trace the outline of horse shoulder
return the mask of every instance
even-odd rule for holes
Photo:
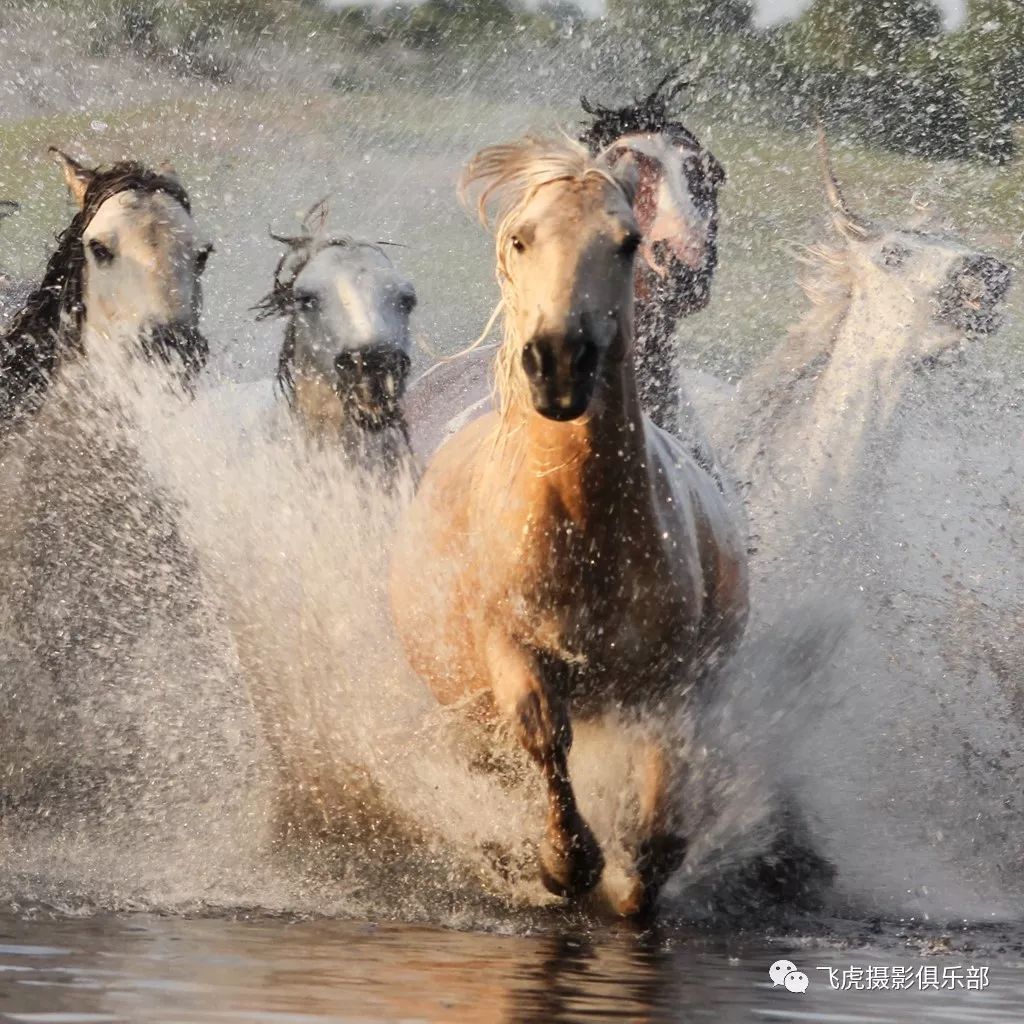
[[[704,582],[705,595],[713,607],[740,606],[744,619],[748,588],[745,524],[735,503],[710,474],[701,467],[678,440],[650,423],[648,448],[653,465],[660,467],[655,479],[661,481],[662,514],[673,516],[677,525],[691,537]]]

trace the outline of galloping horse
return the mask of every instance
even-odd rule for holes
[[[123,341],[139,347],[145,356],[172,364],[188,384],[205,364],[209,348],[197,325],[202,300],[199,280],[212,246],[199,243],[187,192],[169,167],[154,171],[134,162],[121,162],[109,168],[88,169],[60,151],[51,148],[79,211],[60,237],[40,282],[0,337],[0,427],[36,410],[64,364],[95,347]]]
[[[286,318],[285,336],[278,360],[277,387],[309,438],[340,445],[356,463],[368,469],[392,471],[413,465],[408,432],[401,405],[410,364],[409,320],[417,301],[413,284],[396,269],[380,245],[326,233],[327,205],[321,201],[305,215],[302,234],[292,237],[273,236],[288,247],[275,268],[273,289],[259,304],[260,319],[275,316]]]
[[[57,156],[78,211],[58,240],[41,282],[0,337],[0,562],[0,632],[4,637],[5,684],[0,700],[0,768],[5,799],[52,799],[55,792],[99,794],[101,779],[142,785],[175,742],[140,743],[154,722],[165,737],[198,708],[194,689],[211,692],[215,641],[192,553],[178,531],[178,507],[150,472],[144,449],[162,422],[137,416],[150,377],[156,387],[189,383],[206,361],[207,344],[197,328],[201,294],[198,279],[211,249],[199,241],[185,189],[169,169],[154,171],[131,161],[92,171],[58,151]],[[151,681],[189,678],[190,693]],[[133,363],[156,363],[157,374],[134,374]]]
[[[480,184],[480,217],[494,213],[498,271],[505,312],[505,334],[498,360],[499,409],[467,425],[433,458],[399,537],[392,568],[393,615],[411,663],[444,705],[477,696],[512,724],[519,741],[541,770],[548,794],[547,830],[540,854],[542,879],[551,892],[572,897],[592,889],[601,877],[605,856],[578,809],[567,765],[574,716],[600,716],[614,708],[642,713],[670,703],[701,679],[710,663],[738,639],[748,614],[745,541],[721,492],[680,443],[645,418],[640,407],[634,370],[633,259],[643,240],[632,207],[634,187],[627,159],[612,167],[596,160],[577,142],[529,138],[481,150],[464,171],[463,187]],[[617,904],[627,915],[649,907],[686,850],[671,800],[672,760],[667,746],[652,735],[643,759],[639,832],[630,891]]]
[[[676,334],[681,319],[706,307],[717,262],[718,192],[726,176],[721,164],[670,111],[670,106],[686,83],[671,84],[675,76],[668,76],[646,97],[616,109],[581,101],[592,119],[579,136],[595,158],[605,154],[610,163],[627,156],[638,177],[633,209],[643,236],[635,269],[635,353],[638,389],[643,410],[659,426],[683,440],[706,466],[715,465],[715,457],[683,387]],[[416,446],[425,455],[431,454],[449,429],[449,418],[486,411],[490,398],[490,348],[484,348],[434,367],[413,384],[407,403]]]
[[[1010,268],[1002,261],[947,235],[882,225],[849,208],[833,171],[823,133],[818,137],[830,213],[840,243],[809,248],[802,261],[811,269],[803,284],[813,307],[784,343],[740,383],[728,424],[716,424],[716,435],[730,436],[734,468],[747,479],[755,531],[777,552],[780,528],[803,546],[810,515],[827,523],[829,531],[850,520],[849,502],[863,488],[870,469],[887,465],[907,392],[921,371],[950,358],[966,341],[991,335],[998,327],[1002,305],[1012,278]]]

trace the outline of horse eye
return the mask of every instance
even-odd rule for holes
[[[636,252],[640,245],[642,240],[640,234],[631,231],[622,241],[619,246],[619,254],[626,257],[633,256]]]
[[[209,257],[215,250],[213,244],[208,244],[200,249],[196,254],[195,261],[196,274],[201,274],[205,271]]]
[[[113,261],[115,254],[111,249],[96,239],[92,239],[88,243],[89,250],[97,264],[104,265],[108,264]]]
[[[407,314],[411,313],[415,309],[417,302],[417,297],[414,291],[407,291],[400,294],[398,299],[400,308]]]
[[[310,292],[302,292],[294,294],[294,304],[297,309],[301,311],[311,311],[316,309],[319,305],[319,300],[318,296]]]
[[[512,247],[516,252],[520,253],[524,252],[526,247],[522,239],[517,236],[512,236],[510,241]]]

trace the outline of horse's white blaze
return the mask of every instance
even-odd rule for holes
[[[295,362],[298,373],[307,370],[333,379],[336,359],[339,354],[375,346],[397,349],[408,354],[410,350],[409,320],[414,291],[411,284],[393,265],[384,253],[374,246],[353,243],[340,245],[327,244],[314,254],[296,276],[293,287],[299,306],[295,338]],[[304,299],[313,300],[307,309],[301,305]]]

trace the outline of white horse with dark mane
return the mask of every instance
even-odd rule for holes
[[[49,260],[41,284],[33,290],[0,336],[0,422],[9,425],[40,407],[51,385],[83,355],[108,354],[113,346],[169,365],[187,386],[205,364],[209,349],[197,325],[203,297],[199,280],[212,246],[199,239],[186,190],[169,166],[155,171],[130,161],[91,170],[54,148],[53,152],[78,210]]]
[[[303,436],[316,444],[339,446],[356,466],[388,476],[412,468],[411,448],[402,404],[410,363],[410,318],[418,297],[410,280],[394,266],[381,244],[327,232],[327,202],[319,202],[304,217],[301,234],[289,237],[273,236],[287,247],[276,268],[272,290],[258,305],[260,319],[279,316],[285,320],[284,340],[279,353],[275,387]]]
[[[179,537],[176,510],[151,477],[140,454],[135,398],[150,384],[173,401],[184,399],[207,357],[207,345],[198,325],[202,296],[199,280],[211,248],[198,232],[187,191],[169,167],[153,170],[132,161],[93,170],[54,150],[77,211],[59,238],[39,283],[0,335],[0,562],[4,566],[0,607],[5,644],[0,652],[3,693],[3,778],[17,789],[44,791],[49,799],[58,784],[88,790],[98,777],[133,779],[135,760],[148,756],[130,736],[140,727],[141,707],[125,715],[133,690],[195,661],[203,605],[193,581],[191,554]],[[167,725],[181,719],[181,708],[167,711]],[[160,715],[161,695],[153,694],[153,714]]]

